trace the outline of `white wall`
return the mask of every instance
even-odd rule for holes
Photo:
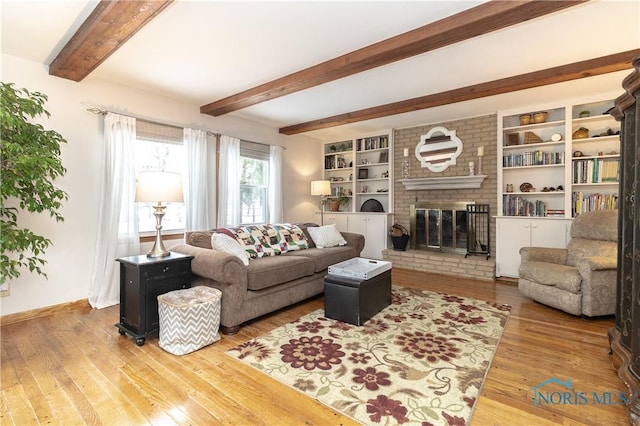
[[[42,125],[61,134],[69,142],[62,147],[62,161],[68,173],[55,184],[70,195],[61,212],[66,221],[57,223],[46,215],[24,214],[19,219],[19,225],[24,226],[52,240],[53,244],[46,252],[47,263],[44,268],[49,279],[23,271],[21,277],[10,284],[10,295],[0,299],[0,314],[5,315],[87,298],[97,235],[99,196],[100,154],[102,149],[103,117],[85,111],[92,106],[170,124],[208,130],[253,141],[281,145],[287,148],[283,155],[284,167],[284,221],[314,221],[317,200],[309,195],[309,180],[320,178],[319,144],[316,140],[302,136],[285,136],[278,133],[277,129],[257,123],[226,116],[216,118],[200,114],[198,105],[192,105],[90,78],[80,83],[49,76],[44,65],[3,54],[1,81],[15,83],[16,87],[44,93],[49,97],[45,107],[51,114],[51,118],[41,120]]]

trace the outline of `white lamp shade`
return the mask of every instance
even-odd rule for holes
[[[181,175],[177,173],[167,172],[140,172],[137,179],[136,192],[136,202],[144,202],[155,203],[162,202],[169,203],[174,202],[179,203],[183,203],[183,192]]]
[[[320,196],[331,195],[331,188],[330,181],[326,180],[322,180],[318,181],[311,181],[311,195]]]

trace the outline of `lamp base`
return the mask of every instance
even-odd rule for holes
[[[170,255],[171,253],[166,249],[162,243],[161,241],[159,247],[156,242],[153,247],[148,253],[147,251],[147,257],[150,258],[157,258],[166,257]]]
[[[156,218],[156,233],[154,245],[151,250],[147,254],[147,258],[159,258],[169,256],[170,252],[166,249],[162,241],[162,237],[161,232],[162,227],[161,223],[164,215],[165,206],[163,206],[159,203],[153,207],[155,210],[153,214]]]

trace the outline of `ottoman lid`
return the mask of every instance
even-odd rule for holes
[[[178,307],[183,306],[189,306],[204,303],[208,303],[218,301],[221,297],[221,292],[220,290],[204,286],[197,286],[191,288],[176,290],[157,296],[159,302]]]

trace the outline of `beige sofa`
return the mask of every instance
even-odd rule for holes
[[[359,256],[364,246],[364,235],[341,232],[348,245],[318,249],[310,239],[310,248],[251,260],[247,266],[236,256],[211,248],[211,231],[200,232],[186,232],[185,243],[171,247],[170,251],[193,255],[192,268],[192,286],[204,285],[222,290],[220,329],[225,334],[236,334],[244,322],[293,304],[322,293],[324,288],[324,280],[328,266]]]
[[[534,300],[574,315],[595,316],[615,314],[617,259],[617,243],[618,235],[617,224],[618,210],[600,210],[581,214],[573,222],[571,228],[571,240],[566,249],[534,247],[525,247],[520,249],[521,261],[518,286],[521,293]]]

